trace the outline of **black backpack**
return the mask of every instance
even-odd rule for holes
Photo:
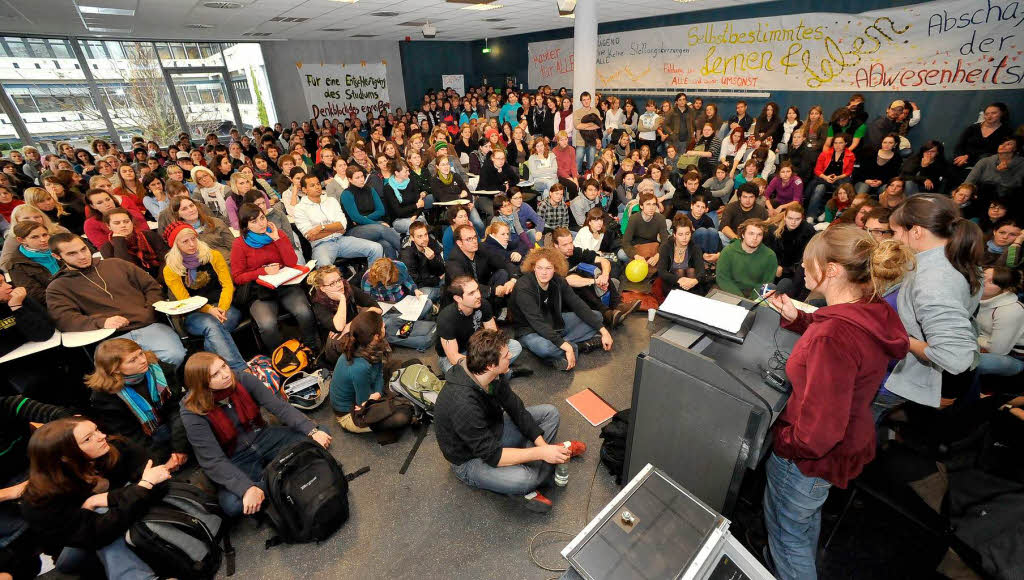
[[[600,457],[602,462],[608,469],[611,475],[615,476],[615,480],[618,485],[622,484],[627,437],[631,418],[631,409],[626,409],[616,413],[608,424],[601,429],[600,437],[604,439],[600,451]]]
[[[346,522],[349,516],[348,481],[369,470],[365,467],[346,478],[341,466],[327,450],[312,440],[297,442],[286,448],[264,470],[267,488],[265,513],[279,535],[267,541],[267,548],[282,542],[293,543],[319,542],[329,537]]]
[[[228,532],[228,523],[220,508],[217,499],[196,486],[184,482],[172,481],[165,484],[166,493],[159,502],[154,503],[146,514],[133,524],[126,533],[126,542],[140,558],[144,561],[160,576],[196,579],[213,578],[220,567],[223,556],[227,558],[227,576],[234,573],[234,553]],[[224,545],[223,550],[220,545],[221,540]]]

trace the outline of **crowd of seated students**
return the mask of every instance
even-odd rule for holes
[[[769,101],[755,116],[741,100],[732,114],[680,92],[672,101],[643,103],[583,93],[575,111],[569,95],[472,87],[467,95],[431,91],[415,111],[253,129],[223,145],[215,134],[195,145],[185,136],[168,146],[134,137],[131,152],[97,139],[86,152],[64,144],[45,158],[32,146],[8,153],[0,174],[0,224],[6,232],[0,266],[12,282],[0,284],[0,354],[53,333],[113,328],[114,336],[96,347],[94,368],[67,382],[68,365],[41,370],[18,360],[5,366],[3,386],[12,397],[33,397],[87,414],[82,419],[60,419],[37,433],[38,449],[23,451],[6,482],[24,482],[25,461],[45,463],[65,455],[78,479],[29,478],[24,521],[40,529],[46,547],[94,550],[110,572],[125,564],[124,517],[144,508],[150,489],[187,464],[198,463],[214,482],[229,513],[255,513],[264,499],[259,470],[284,444],[308,435],[327,446],[331,438],[300,413],[271,397],[250,374],[232,332],[250,318],[266,355],[293,333],[335,368],[331,402],[343,431],[365,433],[356,413],[368,399],[380,396],[391,347],[428,351],[433,345],[452,386],[450,401],[439,401],[439,443],[459,478],[477,487],[524,495],[542,511],[551,504],[535,491],[551,470],[532,464],[564,462],[580,450],[545,450],[558,424],[548,409],[524,408],[506,382],[530,372],[510,365],[525,349],[553,369],[572,370],[583,353],[614,348],[612,333],[646,300],[660,301],[672,289],[705,294],[713,288],[748,297],[782,277],[794,280],[793,297],[807,298],[805,249],[817,232],[840,226],[858,228],[877,241],[896,240],[916,255],[917,267],[886,295],[910,335],[908,356],[896,364],[874,406],[879,414],[900,404],[936,408],[977,389],[978,375],[1012,376],[1024,369],[1024,316],[1019,311],[1024,165],[1005,105],[993,103],[951,148],[926,138],[915,151],[909,140],[922,112],[913,102],[896,99],[871,119],[874,106],[858,94],[827,118],[819,106],[807,113]],[[198,296],[208,303],[176,321],[184,333],[202,340],[204,353],[192,355],[154,303]],[[304,284],[267,286],[260,279],[302,264],[307,256],[317,265]],[[541,450],[504,457],[500,410],[512,417],[520,446]],[[71,413],[29,402],[30,414],[57,419]],[[116,504],[95,486],[97,473],[112,485],[121,496]],[[410,322],[394,305],[418,300],[419,314]],[[643,260],[647,277],[627,280],[626,265]],[[531,464],[513,485],[502,470]],[[282,426],[266,427],[260,408],[279,416]],[[468,390],[496,384],[493,401]],[[40,385],[53,379],[72,385],[49,393]],[[65,529],[53,528],[55,514],[72,523]],[[23,428],[16,410],[7,431]],[[487,446],[466,442],[487,432]]]

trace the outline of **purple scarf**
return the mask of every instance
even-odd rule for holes
[[[186,254],[182,253],[182,262],[186,270],[186,277],[187,285],[191,285],[196,281],[197,271],[200,265],[200,261],[198,253],[192,254]]]

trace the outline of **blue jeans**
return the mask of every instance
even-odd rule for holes
[[[873,197],[877,197],[885,190],[886,186],[884,182],[880,185],[876,187],[871,186],[865,182],[857,182],[854,187],[856,194],[867,193]]]
[[[540,178],[533,178],[534,184],[533,189],[542,199],[546,198],[548,192],[551,186],[558,182],[557,178],[550,179]]]
[[[464,483],[472,487],[509,495],[524,495],[534,491],[552,477],[554,465],[541,461],[501,467],[492,467],[479,458],[474,458],[460,465],[452,465],[455,475]],[[559,413],[553,405],[545,404],[525,408],[543,431],[543,440],[550,444],[556,439],[559,422]],[[525,448],[534,446],[533,442],[526,439],[507,414],[503,414],[504,422],[501,444],[501,448]]]
[[[320,347],[320,337],[315,317],[301,285],[290,285],[277,288],[276,300],[256,300],[250,306],[250,313],[259,330],[264,346],[270,351],[277,348],[284,340],[281,335],[278,317],[281,305],[294,316],[299,326],[304,344],[317,352]]]
[[[813,580],[817,577],[815,561],[821,522],[821,509],[828,496],[831,484],[822,478],[805,476],[791,460],[780,458],[773,451],[766,463],[767,485],[764,497],[764,514],[769,544],[777,575],[780,580]]]
[[[510,364],[515,362],[517,358],[521,355],[523,348],[521,343],[514,339],[509,339],[508,346],[510,354]],[[443,374],[446,374],[454,366],[446,356],[439,356],[439,363]],[[465,352],[459,353],[465,355]]]
[[[349,228],[347,235],[379,243],[382,248],[385,255],[390,258],[397,258],[401,245],[401,238],[397,231],[389,226],[379,223],[356,225]]]
[[[107,578],[122,580],[154,580],[159,578],[153,571],[128,545],[123,536],[106,546],[95,551],[105,570]],[[81,567],[88,557],[88,551],[81,548],[65,547],[57,558],[56,565],[59,572],[66,574],[74,574],[80,571]],[[95,513],[106,513],[109,508],[97,508]]]
[[[132,340],[145,350],[152,351],[157,355],[158,359],[178,368],[184,361],[186,354],[186,350],[179,337],[170,326],[160,323],[154,323],[147,326],[126,332],[122,337]]]
[[[408,321],[402,319],[396,309],[391,309],[383,316],[388,342],[391,344],[411,348],[422,352],[433,345],[436,332],[435,322],[420,320],[414,321],[412,329],[407,337],[403,338],[398,337],[399,331]],[[428,300],[420,316],[421,320],[432,310],[432,302]]]
[[[319,267],[332,265],[337,258],[349,258],[366,257],[369,265],[384,255],[384,250],[380,243],[356,236],[341,235],[331,239],[318,240],[312,243],[312,256]]]
[[[196,311],[186,315],[184,322],[185,330],[191,335],[204,337],[204,350],[215,353],[222,358],[232,370],[244,370],[247,366],[246,362],[240,353],[231,333],[236,329],[241,318],[241,312],[232,306],[226,313],[226,321],[222,324],[211,314]]]
[[[392,223],[392,228],[397,231],[401,235],[408,235],[410,227],[414,221],[426,222],[425,218],[421,215],[416,218],[401,218],[395,219]]]
[[[578,145],[575,147],[576,151],[576,156],[577,170],[581,175],[592,166],[596,156],[596,146],[592,144],[587,145]]]
[[[306,439],[305,435],[296,432],[285,426],[271,426],[263,429],[256,437],[251,446],[236,452],[230,459],[230,462],[248,476],[255,484],[266,492],[266,483],[263,477],[263,469],[269,463],[288,445]],[[242,514],[243,510],[242,498],[222,487],[218,492],[218,502],[228,517],[236,517]]]
[[[699,247],[706,253],[717,253],[721,248],[721,242],[718,230],[710,228],[700,228],[693,232],[694,239]]]
[[[1024,371],[1024,360],[1018,359],[1009,355],[1000,355],[989,353],[981,353],[977,371],[978,375],[987,375],[1014,376]]]
[[[578,352],[577,343],[584,342],[597,334],[598,329],[590,326],[573,312],[562,313],[564,328],[558,331],[565,341],[573,345],[574,352]],[[534,354],[549,364],[556,360],[565,358],[565,352],[557,345],[537,333],[533,332],[519,337],[524,346]],[[594,316],[600,316],[595,310]]]

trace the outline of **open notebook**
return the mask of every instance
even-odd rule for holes
[[[284,284],[309,272],[309,268],[303,265],[297,265],[294,267],[283,267],[276,273],[272,275],[267,274],[259,276],[257,280],[259,284],[272,289],[275,289]]]

